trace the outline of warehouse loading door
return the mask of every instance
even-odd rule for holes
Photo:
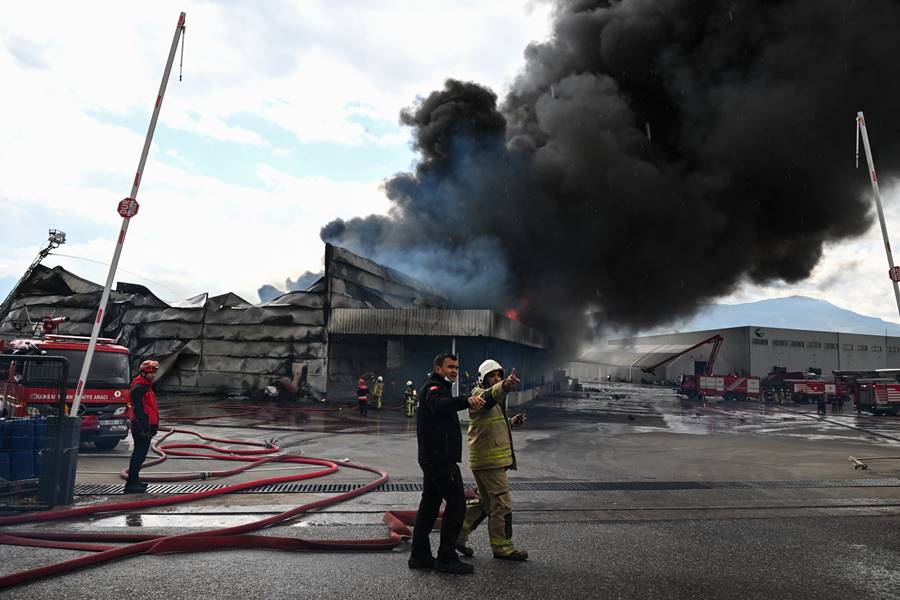
[[[703,375],[706,373],[707,361],[694,361],[694,375]]]

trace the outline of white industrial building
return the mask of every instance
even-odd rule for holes
[[[675,381],[683,374],[693,374],[704,370],[712,349],[712,343],[703,345],[673,359],[672,358],[704,339],[720,334],[724,340],[714,367],[715,373],[765,377],[777,367],[792,372],[821,371],[822,377],[829,377],[834,370],[866,370],[886,368],[900,368],[900,337],[748,326],[611,340],[596,346],[567,367],[567,373],[582,380],[605,380],[609,377],[636,382]],[[650,373],[644,370],[667,359],[672,359]]]

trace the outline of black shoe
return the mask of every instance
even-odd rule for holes
[[[468,558],[474,556],[474,549],[468,546],[464,543],[457,543],[455,546],[456,551]]]
[[[124,488],[123,493],[127,494],[134,493],[142,493],[146,492],[148,485],[144,483],[139,482],[135,483],[127,483]]]
[[[454,560],[436,560],[434,566],[437,571],[452,574],[469,574],[474,573],[474,568],[473,564],[463,563],[458,558]]]
[[[525,561],[528,559],[528,555],[527,551],[515,549],[505,554],[493,553],[494,558],[502,560],[515,561]]]
[[[429,556],[421,558],[413,557],[411,556],[408,560],[408,567],[411,569],[430,569],[435,568],[435,560],[433,557]]]

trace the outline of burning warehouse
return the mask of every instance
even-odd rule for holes
[[[543,382],[547,344],[543,333],[486,309],[456,309],[437,289],[336,246],[326,244],[324,275],[305,291],[290,292],[256,306],[232,293],[211,297],[205,294],[169,305],[143,286],[120,282],[111,297],[101,334],[131,349],[133,366],[150,357],[161,361],[163,375],[158,388],[169,393],[251,393],[292,372],[300,373],[301,383],[313,397],[327,396],[336,400],[351,397],[360,374],[384,375],[387,395],[400,396],[406,380],[420,381],[438,352],[455,350],[461,357],[463,378],[474,376],[476,365],[489,356],[519,370],[526,400]],[[14,293],[10,312],[0,325],[0,336],[7,340],[30,335],[42,316],[69,317],[59,333],[88,337],[103,287],[59,268],[37,267]]]

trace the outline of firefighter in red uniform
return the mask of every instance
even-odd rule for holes
[[[152,360],[147,360],[141,363],[138,376],[133,380],[130,393],[131,403],[133,408],[132,415],[131,431],[134,442],[134,448],[130,461],[124,493],[141,493],[146,491],[148,485],[140,482],[139,475],[142,464],[146,457],[152,440],[158,430],[159,419],[157,401],[152,386],[156,378],[159,362]]]

